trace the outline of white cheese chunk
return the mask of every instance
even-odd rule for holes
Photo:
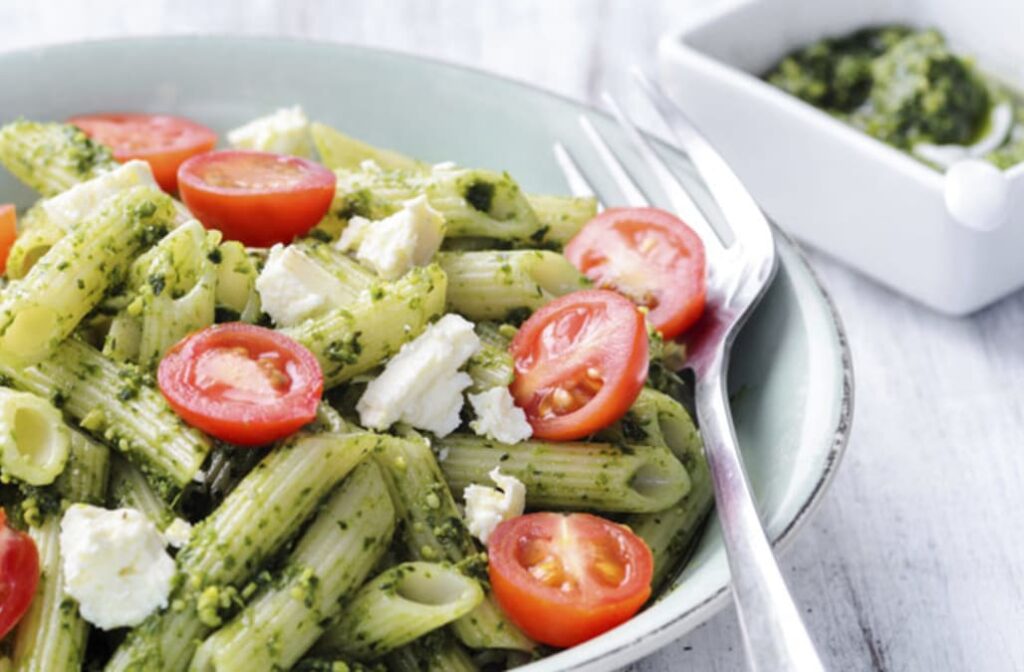
[[[429,327],[417,338],[405,344],[387,364],[380,376],[370,382],[356,406],[362,424],[368,428],[384,430],[400,420],[414,427],[432,432],[438,436],[446,436],[459,426],[464,391],[471,383],[469,375],[459,370],[480,347],[480,341],[470,322],[455,314],[448,314]]]
[[[356,258],[383,278],[389,280],[397,279],[414,267],[428,264],[439,249],[444,235],[444,217],[430,206],[424,195],[404,202],[402,210],[382,220],[371,221],[361,217],[353,217],[339,239],[337,246],[342,251],[355,250]]]
[[[140,185],[159,188],[153,177],[149,164],[140,160],[131,160],[115,169],[84,182],[40,203],[48,221],[68,231],[81,221],[98,212],[103,203],[113,195]]]
[[[500,523],[523,514],[525,507],[526,488],[523,483],[513,476],[501,474],[500,467],[496,467],[488,474],[499,489],[473,484],[466,487],[464,493],[466,525],[471,534],[486,544],[491,534]]]
[[[331,307],[341,307],[332,297],[344,295],[338,279],[295,247],[278,244],[272,247],[263,269],[254,284],[260,297],[262,309],[271,316],[277,326],[293,326]]]
[[[156,610],[167,606],[176,564],[165,550],[165,540],[156,526],[142,513],[134,509],[109,510],[89,505],[75,504],[68,509],[61,521],[60,545],[67,593],[78,602],[81,616],[103,630],[137,625]]]
[[[527,421],[525,412],[514,404],[514,399],[507,387],[498,386],[477,394],[470,394],[468,397],[477,417],[469,425],[478,435],[486,436],[506,444],[514,444],[529,439],[532,435],[532,427]]]
[[[307,158],[312,157],[312,140],[310,132],[309,121],[300,106],[280,109],[269,115],[254,120],[240,127],[228,132],[227,137],[229,143],[235,148],[270,152]]]
[[[337,249],[343,252],[349,252],[358,249],[367,237],[375,222],[366,218],[358,216],[354,216],[350,220],[335,245]]]
[[[175,548],[180,548],[186,545],[190,540],[193,530],[192,524],[185,520],[180,518],[175,518],[163,531],[164,538],[169,545]]]
[[[373,159],[365,159],[360,162],[360,170],[367,173],[382,174],[384,169]]]

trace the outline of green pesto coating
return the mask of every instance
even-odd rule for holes
[[[969,145],[987,133],[992,108],[1002,102],[1013,105],[1014,127],[1002,145],[983,157],[999,167],[1007,168],[1024,159],[1024,98],[995,79],[979,71],[971,59],[954,53],[941,34],[934,30],[917,31],[903,26],[883,26],[862,29],[846,35],[824,39],[788,54],[764,76],[768,82],[830,113],[882,141],[907,151],[919,143]]]
[[[351,137],[321,123],[313,122],[310,128],[314,143],[322,163],[330,169],[341,169],[354,170],[359,169],[364,161],[372,161],[384,170],[404,170],[408,171],[429,170],[429,165],[394,151],[373,146]]]
[[[132,259],[165,234],[174,224],[175,211],[172,200],[157,189],[142,186],[112,196],[98,213],[89,217],[59,241],[34,264],[26,276],[0,294],[0,357],[24,365],[33,364],[43,359],[74,331],[86,314],[99,304],[109,289],[123,283]]]
[[[59,546],[60,512],[53,512],[28,530],[39,552],[40,578],[35,597],[13,635],[13,670],[20,672],[44,672],[81,669],[85,656],[88,625],[79,615],[77,603],[66,593]],[[107,448],[93,442],[76,431],[72,431],[71,450],[67,467],[52,487],[66,503],[103,504],[107,487],[109,452]]]
[[[359,216],[374,220],[386,217],[401,209],[403,202],[420,195],[425,195],[430,205],[445,217],[447,237],[482,237],[509,240],[530,241],[543,226],[519,186],[508,174],[482,170],[436,168],[429,172],[396,170],[337,170],[338,181],[336,193],[330,212],[341,220]]]
[[[515,328],[510,326],[506,328],[497,322],[476,322],[475,331],[481,340],[481,349],[471,357],[465,368],[473,381],[467,392],[476,394],[495,387],[506,387],[512,383],[514,378],[514,361],[508,350]]]
[[[560,253],[544,250],[514,250],[507,251],[443,252],[436,258],[448,277],[447,305],[449,310],[463,315],[472,320],[501,320],[517,310],[527,309],[532,312],[557,297],[589,287],[591,283]]]
[[[902,25],[857,30],[847,35],[820,40],[787,55],[767,73],[766,78],[772,84],[818,107],[835,112],[851,112],[866,102],[870,94],[872,85],[871,62],[909,35],[911,31]]]
[[[375,368],[398,352],[402,345],[420,334],[431,320],[443,314],[447,283],[445,273],[435,264],[425,267],[417,267],[400,279],[391,283],[380,283],[378,292],[369,294],[346,309],[337,309],[281,331],[309,349],[317,358],[323,370],[325,387],[329,388]]]
[[[158,669],[168,672],[181,672],[186,669],[200,641],[220,624],[220,609],[231,605],[245,590],[245,585],[264,568],[269,558],[295,535],[327,494],[358,464],[379,439],[368,433],[340,434],[299,435],[275,448],[251,471],[212,513],[197,526],[189,542],[177,555],[178,572],[169,607],[152,615],[130,632],[105,668],[107,672],[141,672]]]
[[[713,490],[710,475],[699,432],[686,410],[674,398],[646,387],[627,415],[635,430],[644,432],[649,443],[665,447],[675,455],[687,470],[691,485],[689,491],[674,505],[662,511],[628,516],[623,520],[651,549],[655,564],[652,587],[656,594],[663,587],[685,560],[713,504]]]
[[[495,387],[506,387],[512,383],[514,378],[514,362],[512,357],[505,348],[501,348],[483,342],[479,351],[472,356],[467,365],[466,370],[472,379],[472,385],[467,389],[469,393],[476,394]]]
[[[477,553],[477,549],[465,526],[454,499],[444,480],[443,475],[429,446],[421,440],[382,437],[372,454],[381,467],[385,482],[396,506],[397,515],[404,523],[401,529],[401,538],[410,558],[431,561],[445,561],[457,563]]]
[[[595,197],[586,196],[574,197],[548,195],[528,194],[527,199],[542,225],[531,242],[538,247],[554,249],[559,250],[575,236],[583,226],[597,215],[597,201]]]
[[[329,622],[339,615],[345,597],[365,582],[391,542],[395,524],[395,512],[378,467],[372,460],[364,460],[345,480],[325,502],[273,581],[256,594],[246,608],[202,644],[192,662],[191,670],[225,672],[291,668],[317,640]]]
[[[118,508],[133,508],[143,513],[160,529],[166,528],[176,517],[174,510],[167,502],[154,491],[144,474],[129,460],[116,454],[112,456],[110,481],[108,499],[111,505]]]
[[[67,415],[75,419],[83,429],[130,459],[146,476],[160,496],[170,499],[196,476],[211,447],[210,440],[201,432],[187,425],[173,412],[148,375],[143,374],[135,367],[117,364],[83,341],[73,337],[60,344],[51,358],[31,367],[19,367],[0,362],[0,375],[6,376],[14,387],[48,398]]]
[[[117,167],[110,149],[91,140],[83,131],[69,124],[35,122],[20,120],[0,127],[0,163],[20,180],[44,196],[51,196]]]
[[[394,672],[475,672],[479,669],[467,652],[448,631],[443,629],[433,631],[388,655],[385,659],[388,669]]]
[[[219,252],[220,232],[208,231],[195,219],[170,232],[152,248],[135,260],[129,271],[127,294],[130,302],[119,317],[136,320],[139,325],[138,349],[130,359],[146,370],[152,370],[166,351],[188,334],[211,325],[214,321],[218,267],[207,257],[213,252]]]
[[[990,108],[990,96],[984,82],[969,62],[953,54],[937,32],[928,31],[910,35],[899,41],[871,63],[872,84],[869,99],[872,112],[865,116],[865,131],[899,147],[907,148],[920,141],[941,144],[968,144],[979,136]]]
[[[420,561],[404,563],[386,570],[368,582],[346,603],[338,621],[327,630],[317,648],[364,660],[376,659],[469,613],[484,600],[484,593],[479,584],[450,565]]]
[[[37,202],[20,217],[18,222],[19,234],[8,254],[6,270],[6,275],[10,280],[24,278],[35,263],[66,234],[66,230],[48,219],[44,211]]]
[[[399,537],[407,557],[413,560],[463,562],[477,554],[478,550],[468,531],[431,448],[424,440],[384,437],[374,450],[373,456],[381,467],[401,524]],[[492,596],[488,596],[476,609],[453,624],[453,630],[461,642],[471,648],[495,648],[533,650],[534,644],[506,619]]]
[[[481,249],[502,249],[502,244],[516,243],[526,246],[558,250],[576,234],[582,226],[597,214],[597,200],[592,197],[575,197],[526,194],[526,201],[534,213],[538,225],[528,234],[515,235],[510,238],[496,229],[478,237],[472,237],[457,230],[451,234],[459,236],[456,240],[483,241]],[[431,165],[395,151],[372,146],[319,123],[312,123],[311,133],[323,164],[332,169],[342,169],[346,171],[361,171],[365,161],[371,161],[386,172],[427,175],[435,171]],[[317,228],[316,234],[323,234],[328,241],[334,239],[352,215],[372,212],[374,200],[369,192],[363,190],[349,191],[336,201],[324,223]],[[470,183],[464,194],[466,200],[477,212],[487,205],[493,205],[494,196],[501,196],[499,188],[488,188],[488,180],[478,180]],[[485,191],[489,204],[481,197]]]
[[[309,658],[301,660],[292,668],[292,672],[389,672],[390,668],[382,663],[365,663],[332,657],[330,658]]]
[[[511,446],[479,436],[457,434],[438,440],[438,447],[444,458],[440,462],[446,481],[453,491],[461,492],[471,484],[492,485],[489,473],[498,466],[504,474],[514,476],[526,486],[527,506],[532,509],[556,509],[627,513],[653,512],[669,508],[691,488],[688,474],[678,459],[662,446],[635,443],[563,442],[524,441]]]

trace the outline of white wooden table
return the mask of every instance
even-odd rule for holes
[[[1024,668],[1024,393],[1024,295],[1010,298],[971,319],[955,320],[937,316],[875,285],[819,254],[810,257],[831,291],[845,320],[854,354],[857,392],[854,432],[844,464],[815,519],[781,560],[812,632],[832,670],[1003,671]],[[233,0],[96,0],[0,0],[0,49],[103,36],[203,32],[294,35],[379,46],[474,65],[594,102],[602,89],[627,92],[626,67],[630,64],[652,65],[657,37],[707,0],[506,0],[406,0],[390,2]],[[735,616],[730,609],[635,667],[644,672],[676,670],[742,670],[743,658]]]

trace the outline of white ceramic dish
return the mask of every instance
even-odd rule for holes
[[[310,116],[371,142],[433,161],[454,160],[461,164],[508,170],[530,192],[569,193],[550,149],[556,139],[585,148],[578,121],[580,113],[589,115],[618,149],[627,145],[614,120],[578,103],[479,72],[385,52],[333,44],[288,40],[205,37],[126,40],[68,45],[0,55],[0,124],[20,116],[44,120],[64,119],[73,114],[101,110],[164,112],[189,116],[222,132],[283,105],[301,104]],[[730,370],[730,386],[739,393],[732,404],[739,442],[769,536],[776,544],[791,541],[825,492],[837,468],[849,433],[852,410],[852,370],[844,336],[833,308],[796,249],[784,236],[778,236],[779,270],[769,291],[737,339]],[[706,620],[728,602],[728,567],[718,525],[713,521],[706,528],[687,567],[664,597],[627,623],[587,643],[531,664],[523,671],[611,670],[652,652]],[[14,201],[25,207],[35,196],[0,169],[0,202]],[[655,184],[638,157],[626,157],[646,188]],[[687,183],[701,203],[709,198],[701,185],[689,178]],[[679,153],[663,147],[668,158],[685,170],[687,166]],[[578,159],[596,166],[597,156],[580,151]],[[667,201],[650,190],[658,205]]]
[[[974,55],[982,68],[1017,86],[1024,86],[1024,1],[1010,0],[744,0],[727,2],[664,38],[660,45],[661,76],[667,89],[725,156],[769,215],[795,236],[841,259],[870,276],[942,312],[958,315],[970,313],[1024,286],[1024,163],[1003,173],[1009,184],[1009,216],[993,231],[978,231],[953,220],[945,206],[943,175],[757,78],[789,51],[823,37],[877,24],[899,23],[940,29],[959,52]]]

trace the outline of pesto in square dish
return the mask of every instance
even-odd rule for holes
[[[901,25],[864,28],[843,36],[823,39],[790,53],[763,76],[770,83],[839,118],[878,139],[911,154],[940,170],[959,158],[983,158],[1003,169],[1024,161],[1024,97],[977,68],[971,58],[953,53],[942,34],[934,30],[915,30]]]

